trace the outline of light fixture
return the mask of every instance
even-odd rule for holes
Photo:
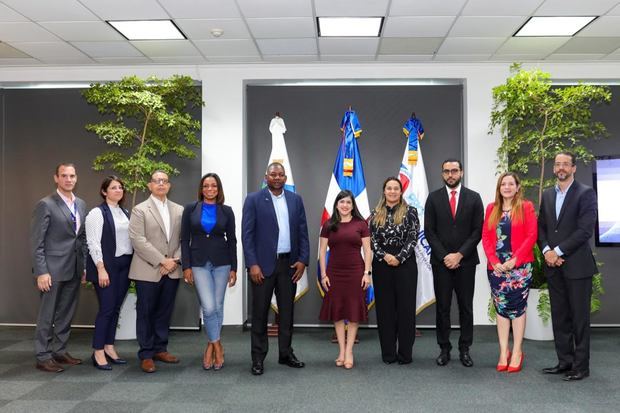
[[[317,21],[319,37],[379,37],[383,23],[384,17],[317,17]]]
[[[186,39],[185,36],[171,20],[137,20],[133,21],[106,21],[122,35],[129,40],[169,40]]]
[[[597,18],[599,16],[532,16],[514,35],[514,37],[544,37],[567,36],[573,36]]]

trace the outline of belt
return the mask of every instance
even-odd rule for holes
[[[279,253],[277,254],[277,258],[278,260],[283,259],[289,259],[290,257],[290,252],[286,252],[288,253]]]

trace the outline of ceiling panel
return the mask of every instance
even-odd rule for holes
[[[389,17],[381,34],[385,37],[438,37],[446,35],[455,19],[455,16],[422,16],[418,17]]]
[[[300,39],[257,39],[257,43],[262,54],[267,55],[286,55],[290,54],[297,55],[315,55],[318,53],[316,40],[313,38],[304,38]]]
[[[300,18],[250,18],[246,20],[252,33],[255,38],[292,38],[315,37],[317,34],[315,20],[310,17],[304,17]]]
[[[569,37],[555,37],[551,38],[529,37],[520,37],[516,38],[514,37],[507,40],[495,54],[550,54],[556,50],[570,39]]]
[[[161,64],[206,64],[207,60],[201,56],[164,56],[160,57],[152,57],[149,59],[156,63]]]
[[[462,15],[465,16],[528,16],[534,13],[543,1],[544,0],[469,0],[463,10]]]
[[[247,18],[254,17],[262,17],[266,18],[281,17],[312,17],[313,13],[311,0],[236,0],[239,6],[243,15]]]
[[[319,50],[321,55],[325,54],[332,55],[376,55],[379,39],[377,38],[370,39],[348,38],[321,38],[319,41]]]
[[[416,62],[431,61],[435,55],[432,54],[425,54],[417,55],[413,54],[405,55],[395,55],[397,54],[385,55],[380,54],[376,57],[378,61],[391,62]]]
[[[123,20],[146,19],[168,19],[171,17],[160,5],[156,0],[80,0],[80,2],[86,6],[103,20]]]
[[[0,40],[6,42],[16,41],[21,42],[35,42],[56,41],[61,40],[56,36],[35,23],[29,22],[4,22],[0,24]]]
[[[180,19],[174,21],[188,38],[199,40],[217,39],[210,31],[214,29],[222,29],[224,34],[218,39],[248,39],[251,37],[243,20],[241,19],[199,19],[193,20]]]
[[[386,38],[381,41],[379,52],[381,54],[393,54],[398,55],[411,54],[415,55],[434,54],[444,40],[443,38]]]
[[[585,28],[578,33],[576,37],[605,37],[620,36],[620,16],[604,16],[599,18],[590,24]]]
[[[40,65],[41,61],[38,60],[33,58],[0,58],[0,66],[23,66]]]
[[[520,54],[516,53],[514,54],[504,54],[502,55],[496,54],[490,57],[490,61],[511,62],[509,63],[516,62],[541,61],[549,54],[545,53],[529,54],[524,53]]]
[[[392,0],[389,16],[450,16],[457,15],[463,7],[467,0],[450,0],[428,1],[396,0]]]
[[[566,42],[563,46],[556,50],[555,53],[577,53],[581,54],[596,53],[602,53],[607,54],[614,51],[620,47],[620,37],[599,38],[597,37],[575,37]]]
[[[176,19],[202,19],[225,18],[240,18],[240,13],[234,1],[230,0],[159,0],[159,2],[171,16]]]
[[[456,37],[508,37],[513,35],[526,21],[528,17],[520,16],[462,16],[457,19],[448,35]]]
[[[505,42],[505,37],[495,38],[483,38],[461,37],[450,37],[445,39],[440,48],[437,54],[456,55],[462,54],[465,55],[480,55],[484,54],[491,55]]]
[[[94,58],[117,57],[143,57],[143,54],[130,43],[118,41],[119,42],[74,42],[71,44],[86,54]]]
[[[33,21],[95,21],[99,18],[76,0],[49,0],[45,1],[35,0],[2,0],[2,2],[16,11],[26,16]]]
[[[257,56],[258,52],[254,43],[252,40],[235,39],[231,40],[223,39],[218,39],[214,40],[198,40],[194,42],[196,46],[203,54],[208,59],[214,56]]]
[[[261,57],[257,55],[253,56],[213,56],[209,57],[208,61],[214,63],[249,63],[258,62],[262,61]]]
[[[0,22],[10,22],[29,21],[26,17],[5,5],[0,3]]]
[[[602,15],[614,8],[618,4],[618,0],[590,0],[586,1],[582,0],[546,0],[536,11],[536,15],[543,16],[556,15],[573,16],[577,16],[581,15],[586,16],[595,16]]]
[[[0,58],[4,59],[11,58],[30,58],[30,56],[22,51],[16,49],[5,43],[0,43]]]
[[[12,46],[35,58],[47,61],[54,60],[79,60],[90,61],[90,58],[74,47],[67,43],[63,42],[34,42],[22,43],[16,42],[11,44]]]
[[[490,57],[490,54],[437,54],[434,58],[435,61],[460,62],[488,61]]]
[[[64,40],[69,41],[102,41],[125,40],[119,33],[106,23],[98,21],[100,22],[41,22],[40,25]]]
[[[189,40],[145,40],[143,41],[135,41],[129,42],[138,49],[145,55],[148,57],[159,57],[182,56],[200,56],[200,53]]]
[[[321,54],[320,59],[321,61],[342,62],[370,62],[375,60],[375,55],[331,55]]]
[[[94,58],[94,60],[101,64],[110,65],[136,65],[147,64],[152,63],[152,60],[146,57],[142,56],[143,57],[108,57]]]
[[[577,62],[585,60],[590,61],[599,60],[605,56],[605,54],[601,54],[591,53],[584,54],[570,53],[566,54],[558,53],[554,53],[545,58],[546,61],[568,61]]]
[[[314,0],[315,8],[317,16],[328,17],[353,16],[386,16],[389,0],[367,0],[363,1],[355,0]]]
[[[265,62],[284,63],[312,62],[320,60],[317,54],[313,55],[263,55],[263,59]]]

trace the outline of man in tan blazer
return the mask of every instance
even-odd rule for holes
[[[167,195],[171,186],[168,175],[162,171],[154,171],[148,185],[151,195],[147,200],[134,207],[130,218],[129,233],[134,252],[129,274],[129,278],[135,281],[137,293],[137,337],[140,348],[138,355],[141,361],[141,367],[144,372],[151,373],[156,371],[154,360],[170,363],[178,363],[179,359],[167,352],[169,326],[179,282],[182,275],[180,265],[181,250],[180,241],[181,220],[183,207],[168,200]]]

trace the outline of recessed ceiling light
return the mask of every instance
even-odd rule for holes
[[[573,36],[599,16],[532,16],[514,35],[514,37],[532,37]]]
[[[379,37],[384,17],[317,17],[318,27],[318,32],[320,37]]]
[[[166,40],[187,39],[184,35],[171,20],[144,20],[140,21],[106,21],[122,35],[129,40]]]

